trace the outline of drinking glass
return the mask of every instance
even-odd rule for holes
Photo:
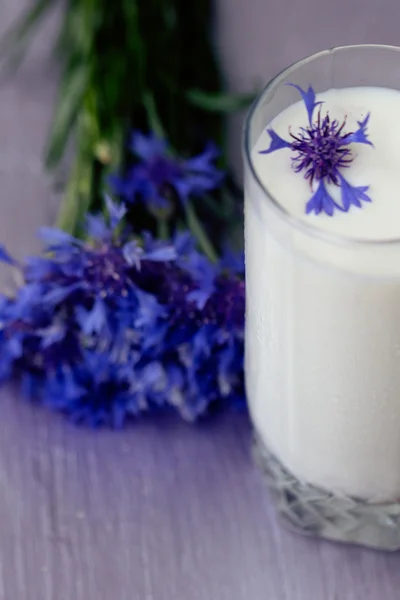
[[[327,232],[289,213],[261,181],[252,157],[253,150],[260,136],[272,119],[298,99],[298,92],[286,83],[293,83],[305,89],[311,84],[317,94],[330,89],[366,86],[400,89],[400,48],[386,46],[364,45],[337,48],[321,52],[294,64],[268,83],[250,110],[244,128],[245,201],[246,303],[245,362],[246,388],[255,437],[256,454],[284,519],[296,531],[335,540],[389,550],[400,549],[400,239],[376,240],[350,238]]]

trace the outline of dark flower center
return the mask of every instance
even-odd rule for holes
[[[242,329],[244,325],[245,301],[245,296],[244,281],[234,276],[222,276],[217,279],[215,292],[206,305],[204,311],[204,318],[213,323],[217,323],[232,330],[232,328],[238,329]]]
[[[162,188],[167,185],[172,183],[176,179],[182,177],[183,171],[177,163],[158,155],[150,164],[149,167],[149,172],[150,178],[158,188]]]
[[[348,146],[350,133],[343,133],[346,121],[340,123],[336,120],[331,120],[329,114],[322,118],[320,109],[317,121],[307,128],[302,128],[297,135],[290,133],[292,138],[291,149],[297,153],[292,159],[292,165],[296,172],[305,171],[305,178],[311,182],[325,179],[330,183],[339,185],[339,168],[347,168],[353,159],[351,152]]]
[[[84,279],[90,288],[98,291],[101,297],[105,298],[107,297],[114,298],[120,296],[126,296],[128,292],[127,288],[128,284],[128,271],[125,259],[120,249],[116,247],[110,247],[104,244],[100,249],[92,251],[88,253],[88,258],[84,270]]]
[[[196,285],[190,275],[173,264],[159,263],[153,263],[149,261],[144,265],[140,272],[135,272],[134,277],[135,283],[147,292],[155,295],[161,304],[173,307],[170,319],[170,325],[176,327],[194,324],[198,326],[206,324],[212,324],[221,326],[242,328],[244,324],[244,304],[245,300],[244,287],[244,281],[234,276],[221,276],[217,278],[214,294],[210,298],[202,311],[198,310],[192,302],[188,301],[187,296],[190,292],[196,289]]]

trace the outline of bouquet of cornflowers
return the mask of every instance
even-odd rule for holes
[[[224,92],[211,38],[212,16],[210,0],[123,0],[114,3],[103,0],[65,0],[65,15],[62,20],[56,49],[61,68],[61,83],[44,159],[48,171],[68,171],[68,175],[55,229],[43,228],[44,253],[20,264],[1,248],[0,257],[13,270],[17,286],[0,300],[0,382],[18,378],[27,397],[65,413],[77,423],[121,427],[127,418],[146,412],[172,410],[189,420],[229,406],[244,406],[243,363],[244,291],[242,240],[243,232],[241,193],[229,175],[223,149],[223,113],[247,106],[254,95],[232,96]],[[0,69],[14,67],[20,62],[44,16],[58,3],[53,0],[37,0],[8,32],[0,44]]]
[[[17,272],[20,284],[12,295],[2,295],[0,302],[0,381],[17,378],[28,396],[49,407],[66,413],[73,421],[94,426],[105,425],[121,427],[127,418],[151,411],[174,410],[186,419],[193,420],[216,409],[244,405],[243,364],[244,289],[242,254],[222,250],[219,258],[201,222],[195,221],[194,234],[184,228],[182,215],[187,215],[193,227],[191,207],[194,198],[201,199],[221,186],[223,176],[214,164],[216,149],[210,145],[201,155],[185,160],[172,157],[164,140],[135,132],[131,141],[133,160],[123,175],[110,176],[110,186],[119,200],[106,196],[102,213],[86,215],[84,240],[61,230],[44,227],[40,233],[45,245],[43,256],[29,257],[22,265],[2,249],[1,258]],[[143,213],[147,213],[150,226],[157,224],[160,232],[158,240],[151,232],[135,228],[135,216],[144,222]]]

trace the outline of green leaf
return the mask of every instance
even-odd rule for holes
[[[152,93],[147,90],[143,95],[143,103],[146,110],[149,123],[151,129],[158,137],[163,138],[167,138],[165,131],[158,114],[156,103],[154,97]]]
[[[256,99],[257,93],[240,94],[213,93],[195,89],[191,89],[186,92],[186,97],[189,103],[206,111],[212,112],[223,113],[236,111],[247,107]]]
[[[184,208],[187,224],[193,235],[196,239],[200,248],[209,259],[213,262],[217,262],[218,258],[218,255],[213,246],[203,225],[199,219],[193,206],[190,202],[184,204]]]
[[[74,166],[71,172],[67,188],[60,207],[56,223],[57,227],[73,235],[79,236],[83,225],[84,218],[90,208],[90,204],[92,199],[91,188],[93,169],[93,161],[90,157],[81,153],[76,157]]]
[[[87,84],[87,70],[83,65],[74,70],[68,78],[64,79],[61,85],[58,102],[53,120],[49,142],[45,156],[46,167],[50,169],[56,166],[63,154],[64,150],[72,129],[81,110]]]
[[[227,208],[221,203],[221,198],[215,199],[210,195],[206,194],[201,196],[201,202],[218,218],[224,221],[229,222],[232,218],[236,218],[234,212],[231,207]]]
[[[88,16],[88,7],[80,1],[69,0],[68,4],[68,8],[65,12],[62,23],[61,30],[56,43],[56,51],[63,62],[68,59],[73,55],[77,56],[81,61],[86,60],[92,50],[94,30],[87,25],[90,18],[90,13]]]
[[[144,39],[140,25],[139,18],[139,7],[140,3],[135,0],[123,0],[121,12],[125,21],[125,26],[128,33],[126,37],[126,53],[125,60],[132,61],[132,67],[137,83],[137,88],[139,93],[143,93],[145,85],[145,75],[147,59],[147,47],[151,45],[149,39]]]

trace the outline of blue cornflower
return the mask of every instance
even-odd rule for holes
[[[174,158],[171,154],[166,141],[159,138],[153,134],[146,136],[139,132],[135,132],[132,136],[130,147],[138,162],[134,165],[122,176],[112,176],[110,182],[113,189],[128,205],[140,198],[153,212],[167,211],[171,210],[171,192],[183,204],[192,196],[197,196],[214,189],[221,183],[223,175],[215,166],[214,161],[219,154],[215,146],[210,143],[202,153],[190,159],[185,160]]]
[[[370,115],[358,122],[358,128],[355,132],[345,133],[346,119],[341,123],[335,119],[331,120],[329,113],[322,117],[321,108],[322,102],[316,102],[316,95],[311,85],[306,92],[297,85],[290,84],[299,91],[303,99],[308,115],[309,125],[300,129],[297,134],[289,133],[293,141],[287,141],[282,138],[271,128],[267,130],[271,139],[270,147],[259,153],[266,154],[285,148],[291,149],[295,153],[292,159],[293,169],[297,172],[304,172],[304,176],[313,187],[314,181],[317,186],[311,198],[306,205],[306,213],[318,214],[322,212],[332,216],[335,209],[345,212],[349,211],[351,206],[361,207],[363,202],[371,202],[371,198],[366,194],[370,186],[352,186],[344,177],[341,170],[348,167],[354,158],[349,147],[351,143],[363,143],[373,146],[367,135],[367,128]],[[341,187],[341,204],[337,203],[329,193],[326,184],[333,184]],[[313,122],[315,108],[319,106],[317,117]]]
[[[0,259],[20,269],[26,281],[13,298],[0,297],[0,379],[5,380],[15,375],[20,376],[24,392],[40,400],[44,405],[67,414],[74,422],[95,426],[106,425],[119,428],[128,419],[140,413],[166,409],[178,411],[184,418],[192,420],[216,408],[244,401],[243,372],[244,282],[242,278],[226,271],[226,265],[213,265],[196,251],[193,239],[187,232],[180,233],[169,243],[154,240],[150,234],[143,233],[142,241],[128,240],[120,224],[124,211],[108,198],[108,216],[89,217],[90,238],[86,243],[58,230],[46,229],[42,233],[46,242],[46,253],[41,257],[29,259],[26,265],[20,265],[1,248]]]
[[[80,361],[74,364],[61,364],[51,371],[43,382],[42,399],[43,403],[50,408],[64,412],[75,423],[98,427],[104,425],[120,428],[128,417],[136,414],[140,411],[131,392],[133,371],[130,363],[120,363],[113,361],[107,353],[84,349]]]
[[[166,377],[162,365],[156,360],[148,360],[138,364],[139,354],[132,346],[128,355],[117,356],[111,344],[105,351],[100,348],[84,349],[80,360],[72,364],[62,363],[50,372],[42,382],[41,399],[44,405],[64,413],[75,423],[93,427],[108,426],[119,428],[125,424],[126,420],[153,409],[160,409],[165,403]]]
[[[238,252],[234,252],[228,245],[224,250],[220,262],[221,268],[229,272],[234,273],[240,275],[244,275],[245,271],[245,259],[243,251]]]
[[[188,272],[191,276],[195,289],[188,291],[187,299],[195,303],[198,309],[202,309],[210,298],[214,290],[215,281],[219,271],[218,266],[213,263],[206,257],[195,250],[194,249],[191,253],[178,260],[178,264],[183,270]]]
[[[163,338],[154,350],[154,355],[163,366],[167,381],[165,392],[165,405],[170,405],[186,419],[193,420],[217,408],[233,404],[244,406],[243,363],[244,305],[245,298],[244,279],[228,271],[225,264],[217,267],[196,252],[188,235],[180,234],[175,243],[184,251],[175,262],[167,265],[146,263],[138,275],[138,285],[155,296],[160,305],[164,307],[163,328]],[[241,260],[231,255],[230,259],[241,271]]]
[[[170,338],[175,342],[166,348],[163,360],[168,378],[168,400],[180,413],[185,419],[192,420],[215,409],[230,405],[244,405],[243,355],[244,351],[243,337],[244,327],[244,281],[234,276],[222,274],[216,278],[214,291],[202,309],[198,308],[187,293],[186,299],[181,297],[178,310],[171,308]],[[185,314],[184,325],[179,328],[177,311]]]
[[[107,199],[109,225],[107,226],[103,217],[93,217],[88,220],[91,236],[89,241],[83,242],[62,231],[44,227],[40,233],[45,242],[45,254],[41,257],[33,257],[27,260],[25,265],[18,264],[5,251],[0,249],[0,259],[19,268],[25,283],[11,300],[4,298],[0,306],[0,318],[3,340],[14,357],[20,349],[21,356],[25,352],[28,340],[29,354],[35,356],[46,347],[61,347],[65,341],[69,347],[80,344],[78,333],[86,336],[103,335],[115,336],[125,315],[132,316],[140,309],[141,303],[131,273],[139,270],[143,262],[172,261],[177,257],[172,244],[161,243],[154,247],[143,248],[135,239],[124,243],[113,239],[114,233],[125,211]],[[55,337],[55,331],[48,328],[59,318],[60,312],[69,326],[60,329],[60,339]],[[70,339],[75,334],[75,343]]]
[[[170,261],[176,259],[176,252],[172,245],[162,242],[155,246],[145,248],[135,239],[123,243],[119,240],[114,240],[114,234],[126,210],[115,204],[107,197],[107,205],[110,224],[106,223],[103,216],[90,216],[87,220],[87,230],[90,238],[88,242],[83,242],[60,230],[49,228],[41,228],[41,236],[47,245],[45,249],[50,258],[35,259],[28,261],[25,276],[28,281],[38,279],[45,283],[49,281],[50,289],[45,299],[58,303],[73,293],[74,298],[98,299],[116,304],[132,294],[132,281],[130,273],[132,269],[140,270],[142,261]]]

